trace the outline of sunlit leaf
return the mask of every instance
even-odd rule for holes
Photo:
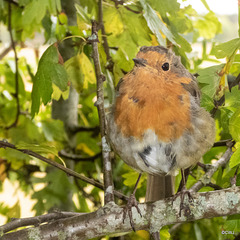
[[[66,61],[64,65],[67,71],[68,76],[69,80],[73,83],[74,88],[80,93],[83,89],[84,88],[88,88],[88,85],[96,83],[96,80],[94,68],[91,62],[84,52],[83,52],[73,57]]]
[[[103,7],[103,20],[105,28],[106,34],[110,36],[108,37],[111,38],[121,34],[124,30],[124,26],[122,21],[121,16],[118,10],[114,7]]]
[[[205,38],[206,39],[210,39],[214,37],[217,34],[221,32],[221,24],[216,16],[213,12],[208,12],[203,18],[199,18],[194,24],[194,28],[198,29],[200,36]]]
[[[230,58],[239,48],[240,50],[240,38],[236,38],[224,43],[214,46],[213,51],[212,49],[212,54],[216,56],[218,58],[226,58],[224,57]]]
[[[238,108],[240,105],[240,89],[239,91],[238,86],[236,86],[231,89],[231,92],[229,92],[229,91],[225,93],[225,107],[233,107]]]
[[[230,133],[235,141],[240,141],[240,108],[238,108],[238,109],[233,115],[229,121],[229,129]]]
[[[23,142],[20,143],[15,146],[20,149],[27,149],[33,151],[37,153],[46,154],[51,154],[57,156],[58,156],[58,150],[55,146],[48,143],[46,144],[42,143],[44,144],[30,144]]]
[[[36,23],[40,23],[44,16],[48,5],[49,4],[49,0],[35,0],[33,1],[32,1],[27,5],[26,6],[23,13],[23,17],[22,22],[23,20],[23,25],[28,25],[35,21]]]
[[[240,162],[240,148],[238,148],[233,154],[230,160],[229,165],[231,168],[232,168],[239,164]]]

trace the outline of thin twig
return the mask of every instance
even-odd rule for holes
[[[108,66],[105,68],[108,68],[112,73],[113,71],[113,66],[114,64],[112,58],[110,54],[109,47],[106,34],[104,25],[103,20],[103,15],[102,0],[99,0],[98,2],[99,14],[98,18],[99,24],[100,30],[101,28],[103,43],[104,51],[105,51],[108,63]]]
[[[56,162],[46,158],[42,156],[37,153],[27,149],[20,149],[18,148],[14,145],[5,141],[0,141],[0,148],[10,148],[15,150],[21,152],[39,159],[63,171],[68,174],[68,175],[73,176],[81,180],[90,184],[103,190],[104,190],[104,188],[103,184],[93,179],[91,179],[80,174],[68,168],[67,168],[60,164]],[[121,193],[114,190],[114,195],[120,199],[124,200],[128,200],[128,197]]]
[[[76,126],[74,127],[73,127],[69,130],[73,133],[84,132],[94,132],[99,133],[100,129],[99,126],[93,127],[92,127]]]
[[[83,157],[82,155],[76,154],[68,153],[64,150],[60,150],[62,151],[58,151],[60,152],[58,153],[60,157],[62,157],[73,160],[76,162],[81,161],[93,161],[97,158],[99,158],[102,154],[101,152],[96,154],[96,155],[88,157]]]
[[[122,0],[121,1],[117,0],[111,0],[115,3],[115,7],[118,8],[118,5],[123,5],[127,10],[132,12],[138,14],[142,13],[142,11],[137,11],[132,9],[125,5],[124,6],[124,1]]]
[[[11,17],[12,19],[12,14],[11,1],[9,1],[8,4],[8,29],[10,34],[11,44],[12,48],[14,52],[15,66],[15,91],[14,96],[16,100],[17,108],[17,110],[15,120],[12,124],[6,127],[6,129],[9,129],[16,126],[17,125],[20,113],[20,109],[19,94],[19,88],[18,71],[18,58],[12,32],[12,22]]]
[[[218,185],[214,184],[211,182],[205,185],[208,186],[214,189],[215,190],[219,190],[224,189]]]
[[[103,82],[105,81],[105,77],[102,73],[100,64],[98,48],[98,35],[97,28],[98,30],[97,22],[93,20],[92,25],[92,36],[87,40],[90,40],[92,44],[93,50],[93,59],[95,68],[95,72],[97,81],[97,100],[95,103],[96,108],[97,106],[98,112],[100,125],[100,129],[102,140],[102,147],[103,165],[104,183],[104,187],[105,199],[104,197],[105,204],[111,201],[114,201],[113,189],[113,183],[110,152],[111,150],[109,144],[107,141],[106,134],[106,119],[104,105],[104,101]]]
[[[225,166],[230,159],[233,153],[232,151],[232,147],[230,145],[223,155],[218,161],[211,165],[211,166],[207,171],[198,181],[198,182],[193,185],[189,190],[193,192],[196,192],[200,190],[203,186],[208,184],[211,182],[211,178],[215,172],[220,168],[218,167]]]
[[[127,10],[132,12],[136,14],[141,14],[143,12],[141,11],[137,11],[132,9],[127,6],[124,6]]]
[[[8,47],[1,52],[0,55],[0,60],[1,60],[12,50],[12,46],[10,46]]]
[[[213,147],[227,146],[228,143],[232,141],[232,139],[227,139],[225,140],[221,140],[217,142],[214,143]]]

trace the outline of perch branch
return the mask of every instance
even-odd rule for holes
[[[151,203],[138,204],[142,214],[141,218],[135,208],[133,210],[133,219],[137,230],[143,229],[146,230],[150,229],[151,232],[155,232],[164,226],[172,224],[181,223],[203,219],[224,216],[229,216],[235,214],[240,214],[240,187],[234,187],[216,191],[197,193],[193,193],[193,200],[190,205],[190,214],[179,216],[180,200],[180,196],[174,200],[170,198]],[[73,239],[86,240],[111,234],[124,233],[132,230],[129,219],[126,219],[124,223],[122,218],[123,209],[112,202],[94,212],[90,213],[57,220],[49,223],[9,233],[2,236],[1,240],[29,239],[33,235],[36,239],[49,240],[57,240],[62,234],[64,239]]]

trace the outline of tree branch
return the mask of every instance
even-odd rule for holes
[[[93,179],[91,179],[80,174],[68,168],[67,168],[60,164],[56,162],[46,158],[42,156],[37,153],[27,149],[20,149],[18,148],[14,145],[5,141],[0,141],[0,148],[10,148],[15,150],[21,152],[39,159],[63,171],[68,174],[68,175],[73,176],[81,180],[90,184],[103,190],[104,190],[104,188],[103,184]],[[128,200],[128,197],[121,193],[114,190],[113,192],[116,197],[123,200]]]
[[[229,146],[228,148],[221,158],[216,162],[211,165],[209,165],[209,168],[204,175],[200,178],[198,182],[193,185],[189,190],[192,192],[196,192],[198,191],[204,186],[210,183],[211,182],[211,178],[216,171],[217,171],[219,167],[226,165],[227,163],[230,159],[233,153],[232,150],[232,146]],[[232,144],[234,144],[233,142]]]
[[[15,91],[14,96],[16,100],[17,108],[16,117],[14,122],[10,125],[5,128],[5,129],[9,129],[16,126],[17,125],[20,113],[20,109],[19,94],[19,89],[18,72],[18,58],[12,32],[12,11],[11,4],[14,2],[10,1],[8,3],[8,29],[10,34],[11,44],[12,48],[14,52],[15,66]]]
[[[102,149],[103,163],[104,185],[104,193],[105,193],[104,197],[105,203],[107,203],[111,201],[114,201],[113,188],[114,190],[113,183],[112,172],[110,152],[110,147],[106,137],[106,119],[104,105],[104,101],[103,82],[105,81],[105,77],[102,73],[100,64],[98,48],[98,36],[97,29],[98,29],[96,21],[92,21],[92,36],[87,40],[90,40],[92,44],[93,50],[93,59],[95,68],[95,72],[97,80],[97,100],[95,103],[96,108],[97,106],[98,112],[100,125],[100,129],[102,140]]]
[[[62,151],[58,151],[60,152],[58,153],[60,157],[62,157],[73,160],[76,162],[81,161],[93,161],[97,158],[101,156],[102,154],[101,152],[96,154],[96,155],[88,157],[83,157],[82,155],[76,154],[67,153],[65,150],[60,150]]]
[[[52,212],[54,213],[50,213],[43,215],[34,217],[15,219],[17,218],[13,218],[12,221],[2,226],[0,226],[0,232],[5,233],[10,232],[8,231],[14,230],[20,227],[28,226],[35,225],[33,226],[38,226],[43,223],[49,222],[55,220],[72,217],[75,216],[81,215],[83,213],[69,212]]]
[[[0,55],[0,60],[1,60],[12,50],[12,46],[10,46],[8,47],[1,52]]]
[[[227,139],[225,140],[221,140],[217,142],[214,143],[213,147],[228,146],[226,145],[232,141],[232,139]]]
[[[75,133],[82,132],[94,132],[99,133],[100,129],[99,126],[93,127],[92,127],[76,126],[74,128],[73,126],[70,130],[71,132],[75,134]]]
[[[150,232],[156,232],[163,226],[176,223],[180,223],[214,217],[227,216],[240,213],[240,187],[233,187],[227,189],[216,191],[193,194],[193,201],[190,203],[184,202],[190,206],[190,213],[185,215],[179,216],[180,201],[180,197],[176,198],[174,201],[170,198],[151,203],[138,204],[142,214],[141,218],[135,208],[133,211],[133,219],[137,230],[143,229],[145,230],[150,229]],[[132,229],[128,218],[123,224],[123,209],[111,202],[96,211],[91,213],[58,220],[50,223],[13,232],[2,236],[1,240],[17,240],[15,239],[27,240],[31,236],[35,236],[36,239],[49,240],[58,240],[60,235],[65,239],[73,239],[84,240],[103,236],[111,234],[130,232]]]

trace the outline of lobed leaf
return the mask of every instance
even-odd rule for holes
[[[41,101],[41,99],[45,106],[51,100],[51,96],[53,92],[52,83],[53,83],[62,91],[67,90],[68,84],[68,77],[66,71],[63,66],[58,62],[62,61],[61,57],[55,45],[51,45],[44,53],[39,62],[38,69],[34,79],[32,93],[32,103],[31,114],[33,118],[36,113],[38,113]]]
[[[240,49],[240,38],[236,38],[221,44],[216,45],[213,49],[211,53],[216,56],[216,58],[220,59],[221,58],[225,58],[225,57],[229,58],[234,55],[235,52],[239,49]]]

